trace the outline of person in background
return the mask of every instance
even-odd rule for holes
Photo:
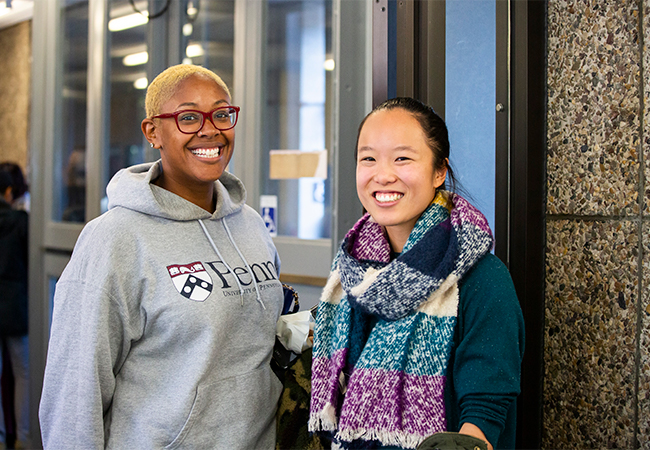
[[[240,109],[232,104],[228,87],[214,72],[196,65],[175,65],[160,73],[148,87],[145,102],[147,116],[141,123],[142,132],[152,147],[160,150],[161,160],[120,170],[107,186],[108,211],[85,225],[68,264],[56,285],[52,325],[39,414],[44,448],[115,449],[179,448],[272,449],[275,444],[275,415],[282,386],[270,365],[275,339],[276,324],[283,308],[283,290],[279,279],[280,259],[260,214],[245,204],[246,193],[242,182],[225,170],[235,150],[235,129]]]
[[[14,379],[14,415],[16,427],[16,437],[15,448],[27,448],[29,433],[29,361],[28,328],[28,215],[26,211],[13,209],[11,205],[15,202],[14,191],[14,180],[11,167],[4,163],[0,168],[0,373],[2,373],[2,352],[4,347],[8,352]],[[5,425],[5,413],[0,406],[0,450],[7,447],[7,435]],[[2,404],[2,396],[0,392],[0,405]]]
[[[67,204],[62,214],[62,220],[68,222],[84,223],[85,219],[86,193],[86,154],[85,147],[76,147],[70,152],[63,176],[65,183],[67,195]]]
[[[29,213],[30,209],[30,195],[28,186],[23,171],[19,165],[13,162],[6,161],[1,163],[0,164],[0,170],[8,171],[12,177],[12,190],[13,200],[12,205],[13,209],[25,211]]]
[[[356,149],[356,176],[358,196],[367,213],[356,223],[343,240],[319,304],[314,337],[310,431],[329,434],[336,448],[415,448],[430,435],[448,430],[481,439],[490,448],[515,448],[515,400],[520,391],[520,372],[524,346],[524,325],[521,311],[508,269],[490,252],[494,242],[486,218],[461,196],[445,189],[447,177],[455,185],[449,162],[449,144],[446,124],[431,108],[409,97],[388,100],[370,113],[360,125]]]

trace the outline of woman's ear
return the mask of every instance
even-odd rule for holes
[[[158,136],[157,127],[153,120],[154,119],[146,118],[141,122],[141,127],[144,137],[149,141],[153,148],[161,148],[161,145],[157,136]]]
[[[436,189],[443,185],[446,179],[447,171],[449,162],[448,158],[445,158],[445,161],[442,167],[436,171],[436,173],[434,177],[434,186]]]

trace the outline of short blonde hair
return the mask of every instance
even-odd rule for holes
[[[231,97],[228,87],[222,79],[216,74],[210,70],[200,66],[189,64],[180,64],[169,67],[159,74],[148,86],[145,101],[146,115],[149,118],[162,113],[161,106],[173,96],[179,84],[190,76],[197,75],[204,76],[213,80],[224,90],[229,97]]]

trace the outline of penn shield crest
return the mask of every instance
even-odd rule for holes
[[[201,302],[205,301],[212,291],[213,287],[213,283],[212,279],[201,262],[197,261],[186,265],[171,265],[166,267],[174,285],[179,293],[190,300]]]

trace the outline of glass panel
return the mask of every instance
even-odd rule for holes
[[[277,235],[297,237],[305,239],[329,238],[331,234],[330,178],[269,179],[269,150],[282,150],[316,151],[331,148],[328,116],[331,92],[331,18],[332,0],[269,0],[266,17],[267,29],[265,60],[265,73],[264,84],[266,100],[263,111],[262,195],[277,196]]]
[[[57,70],[57,117],[53,167],[52,221],[85,222],[85,205],[86,183],[85,160],[86,130],[86,108],[87,102],[86,85],[88,58],[88,1],[66,0],[60,2],[60,31],[58,48],[61,57],[57,59],[59,66]]]
[[[495,138],[496,48],[496,0],[447,0],[446,5],[446,93],[445,118],[448,125],[451,149],[450,154],[451,163],[462,186],[469,195],[470,199],[485,215],[494,231],[495,197]]]
[[[129,0],[112,0],[109,5],[108,41],[110,58],[108,66],[109,82],[107,86],[109,90],[110,108],[108,131],[108,154],[104,155],[106,172],[104,180],[106,184],[119,169],[144,162],[149,156],[141,130],[140,125],[145,116],[144,102],[147,84],[147,64],[149,57],[146,41],[147,2],[135,2],[136,9]],[[131,24],[121,25],[119,21],[129,17],[133,18]],[[106,202],[102,200],[102,212],[106,211]]]
[[[234,42],[234,0],[223,0],[219,1],[209,0],[190,0],[187,4],[185,13],[185,22],[182,29],[183,39],[183,47],[185,51],[184,63],[196,64],[210,69],[219,75],[233,92]]]

